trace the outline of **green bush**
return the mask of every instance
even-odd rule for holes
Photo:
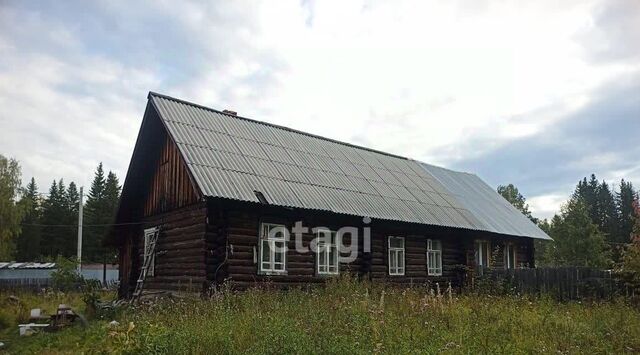
[[[56,270],[51,275],[52,283],[52,287],[57,290],[64,291],[79,289],[85,279],[77,271],[77,263],[75,260],[62,257],[58,257],[56,261]]]

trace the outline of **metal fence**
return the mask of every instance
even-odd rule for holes
[[[638,294],[638,285],[631,284],[621,275],[608,270],[604,270],[581,267],[560,267],[556,268],[506,269],[484,269],[475,277],[474,287],[489,287],[499,292],[525,294],[548,295],[561,300],[575,300],[587,298],[607,299],[616,296],[625,296],[632,297]]]

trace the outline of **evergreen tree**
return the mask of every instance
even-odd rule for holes
[[[590,217],[593,223],[599,226],[600,205],[598,199],[600,186],[599,182],[594,174],[592,173],[587,185],[586,194],[583,200],[586,205]]]
[[[640,285],[640,206],[637,199],[633,206],[635,211],[634,215],[635,219],[634,227],[630,243],[627,244],[622,255],[622,261],[620,265],[620,271],[628,272],[635,285]]]
[[[618,213],[614,196],[610,189],[608,184],[604,181],[598,186],[597,197],[598,210],[597,223],[599,229],[605,236],[605,238],[612,248],[613,252],[612,257],[616,262],[619,261],[620,254],[617,250],[617,244],[619,236],[618,219]]]
[[[104,197],[104,205],[106,216],[106,223],[110,224],[115,221],[116,214],[119,203],[121,188],[119,180],[114,172],[109,171],[105,184]],[[111,248],[104,248],[103,251],[104,254],[103,261],[115,261],[116,253],[115,249]],[[103,227],[101,231],[101,236],[100,240],[102,245],[111,228],[107,227]]]
[[[97,167],[88,196],[85,211],[85,223],[88,225],[104,225],[112,222],[109,218],[105,204],[105,198],[106,180],[104,174],[102,162]],[[85,237],[83,240],[83,259],[90,261],[101,261],[104,253],[102,245],[102,239],[103,227],[94,226],[85,228]]]
[[[77,225],[74,218],[71,217],[73,213],[70,209],[69,194],[74,195],[77,200],[77,191],[74,184],[70,185],[70,191],[66,189],[63,179],[61,179],[57,182],[54,180],[50,188],[48,197],[43,204],[41,221],[45,226],[42,232],[41,245],[41,255],[53,258],[60,256],[70,257],[75,254],[75,249]]]
[[[600,207],[598,198],[599,194],[600,185],[594,173],[591,176],[588,181],[586,177],[579,181],[573,194],[573,198],[583,201],[587,209],[589,217],[593,223],[599,226]]]
[[[599,185],[597,193],[597,203],[599,207],[598,210],[597,223],[601,231],[606,234],[607,238],[611,240],[615,239],[617,234],[617,223],[618,215],[614,196],[610,189],[608,184],[604,181]]]
[[[618,212],[619,235],[616,241],[619,243],[629,243],[633,231],[636,215],[633,204],[638,197],[637,192],[635,191],[631,182],[627,182],[622,178],[619,191],[616,194],[616,201]]]
[[[562,208],[560,215],[555,215],[552,220],[550,226],[550,235],[554,240],[547,249],[546,259],[553,265],[564,266],[607,267],[610,263],[608,256],[608,249],[603,236],[596,225],[592,223],[586,203],[582,199],[573,197]]]
[[[69,238],[69,234],[73,232],[74,228],[69,223],[68,204],[66,187],[63,179],[60,179],[57,186],[58,198],[56,202],[56,206],[59,218],[56,223],[59,225],[70,225],[66,226],[55,227],[54,230],[55,256],[61,255],[64,256],[70,256],[66,253],[68,252],[67,243]]]
[[[51,185],[47,197],[43,203],[42,216],[41,220],[43,225],[53,225],[60,224],[60,220],[62,216],[60,205],[60,201],[57,182],[54,180]],[[42,229],[41,240],[41,249],[40,251],[41,255],[49,257],[57,257],[56,251],[55,242],[57,228],[51,227],[46,227]]]
[[[26,212],[22,222],[22,230],[17,242],[17,261],[36,261],[40,256],[41,227],[37,225],[40,221],[41,209],[41,200],[38,193],[38,188],[34,178],[32,177],[26,188],[21,200],[21,202],[25,207]]]
[[[64,234],[64,255],[68,257],[76,255],[77,251],[77,233],[79,193],[75,183],[71,182],[66,192],[65,199],[65,224],[72,226],[68,233]]]

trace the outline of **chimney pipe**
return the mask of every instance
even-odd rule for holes
[[[237,112],[235,111],[230,110],[226,109],[222,111],[224,112],[223,113],[233,116],[237,116]]]

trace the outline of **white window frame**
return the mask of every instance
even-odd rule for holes
[[[475,240],[474,245],[474,254],[476,266],[481,267],[489,267],[491,260],[491,245],[490,241],[486,240]],[[485,263],[486,260],[486,265]]]
[[[394,276],[401,276],[405,275],[406,264],[405,259],[405,237],[388,236],[388,269],[389,275]],[[391,240],[398,240],[402,242],[402,247],[391,247]],[[392,259],[394,262],[395,266],[392,265]]]
[[[261,223],[260,226],[259,247],[258,266],[258,273],[266,275],[279,275],[287,273],[286,268],[288,232],[284,225],[271,223]],[[281,233],[269,233],[273,228],[282,228]],[[265,262],[264,254],[266,249],[264,245],[268,245],[268,257]],[[276,255],[281,254],[281,262],[276,262]]]
[[[505,243],[504,250],[504,268],[507,269],[513,269],[517,268],[517,256],[516,247],[515,243],[509,242]]]
[[[443,267],[442,264],[442,244],[440,240],[427,239],[427,272],[428,276],[441,276]]]
[[[151,253],[150,246],[150,240],[154,235],[154,234],[159,232],[157,226],[152,228],[144,229],[143,263],[142,266],[143,266],[147,263],[147,259],[151,257],[151,260],[145,274],[146,277],[153,277],[155,274],[155,252]],[[156,246],[158,240],[156,238]]]
[[[318,275],[339,275],[339,263],[338,242],[336,232],[326,229],[318,229],[316,232],[316,271]],[[327,233],[331,234],[327,241]],[[333,249],[333,259],[331,256],[331,252]]]

